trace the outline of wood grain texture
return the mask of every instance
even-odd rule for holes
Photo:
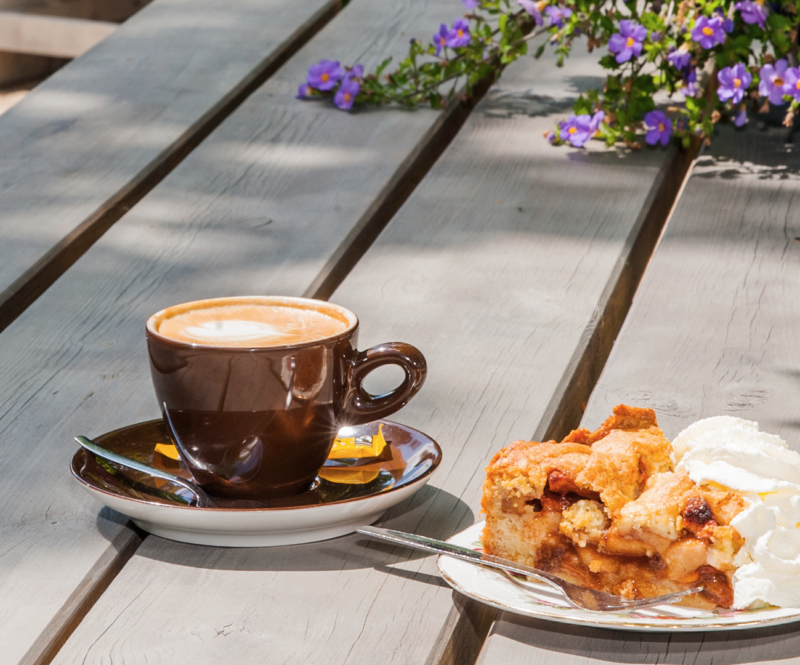
[[[99,509],[68,475],[67,464],[75,450],[73,434],[95,434],[159,415],[150,383],[143,328],[147,316],[167,305],[208,296],[266,292],[300,294],[322,273],[333,252],[393,179],[398,169],[440,123],[441,113],[382,110],[351,116],[326,105],[298,102],[293,96],[309,65],[329,55],[374,66],[386,53],[403,54],[411,35],[449,18],[452,12],[451,0],[408,0],[387,6],[382,0],[363,0],[357,12],[344,12],[251,98],[0,336],[0,358],[5,374],[0,391],[0,433],[6,449],[0,459],[0,638],[5,663],[49,654],[42,632],[56,639],[86,605],[74,597],[77,589],[90,590],[100,562],[122,535],[135,539],[120,516]]]
[[[155,184],[339,8],[340,0],[234,0],[160,0],[143,9],[102,43],[52,76],[0,119],[0,232],[3,238],[0,266],[0,331],[10,323],[126,211]]]
[[[584,426],[595,428],[618,402],[654,408],[668,438],[699,418],[727,414],[759,421],[763,430],[780,434],[794,450],[800,450],[800,424],[796,409],[800,375],[800,348],[796,342],[800,323],[797,294],[799,289],[800,227],[797,204],[800,187],[800,157],[785,143],[785,130],[736,132],[723,126],[713,144],[698,161],[643,281],[584,416]],[[570,628],[504,615],[485,646],[480,665],[507,663],[597,664],[604,663],[690,663],[705,664],[800,663],[800,635],[795,624],[780,628],[702,635],[646,635]]]
[[[639,633],[563,625],[503,613],[503,619],[497,622],[478,661],[478,665],[491,665],[497,663],[520,665],[738,665],[790,665],[797,662],[797,628],[790,625],[760,630],[732,631],[702,634],[654,633]]]
[[[578,347],[589,337],[608,283],[631,248],[631,237],[669,163],[664,152],[644,151],[633,156],[552,149],[541,136],[589,79],[591,56],[576,57],[563,70],[528,59],[517,63],[479,105],[449,148],[331,299],[357,311],[362,321],[361,346],[398,338],[418,345],[429,359],[429,382],[398,418],[431,434],[442,443],[446,455],[434,483],[385,517],[389,526],[444,538],[476,520],[483,465],[501,445],[547,426],[542,418]],[[437,574],[433,558],[351,536],[311,545],[257,550],[223,550],[184,545],[149,536],[57,656],[54,663],[173,662],[175,655],[198,664],[266,659],[275,663],[467,663],[473,661],[494,613],[454,595]],[[305,201],[298,186],[309,180],[330,187],[335,174],[308,160],[303,173],[275,174],[296,189],[292,219],[299,220],[315,212],[325,223],[313,227],[300,223],[282,252],[269,253],[275,264],[258,268],[240,242],[239,284],[298,289],[318,244],[329,237],[321,231],[339,218],[324,201]],[[223,294],[236,282],[217,260],[202,272],[197,263],[215,250],[231,257],[220,222],[204,227],[201,221],[220,205],[210,192],[198,205],[191,250],[164,251],[177,265],[165,274],[152,305],[161,305],[160,293]],[[321,139],[312,153],[350,171],[337,203],[343,207],[361,198],[366,178],[386,160],[385,134],[373,131],[373,121],[389,126],[391,111],[352,117],[354,131],[365,135],[358,151],[344,149],[351,136],[323,130],[337,115],[314,116]],[[273,220],[266,232],[279,233],[290,213],[265,194],[250,208],[247,188],[237,181],[236,193],[226,189],[226,224],[260,214]],[[84,259],[97,261],[109,241],[134,227],[119,223]],[[254,172],[261,168],[261,134],[255,134],[245,154]],[[339,16],[310,46],[355,14],[355,5]],[[133,216],[135,220],[158,222],[150,204]],[[141,277],[131,283],[131,296],[149,287]],[[189,160],[159,187],[175,182]],[[280,100],[274,98],[272,114],[280,115]],[[175,195],[173,206],[191,206]],[[256,96],[233,117],[241,118]],[[401,113],[404,124],[419,116]],[[64,278],[74,278],[83,260]]]

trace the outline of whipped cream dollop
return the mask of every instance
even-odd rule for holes
[[[733,577],[734,609],[741,609],[769,604],[784,607],[800,607],[800,454],[790,450],[780,437],[760,431],[757,423],[729,416],[719,416],[698,421],[680,433],[673,443],[677,471],[684,471],[698,485],[713,483],[742,492],[749,506],[733,519],[731,524],[746,541],[736,557],[734,563],[738,568]]]

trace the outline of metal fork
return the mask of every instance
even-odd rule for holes
[[[684,596],[702,591],[704,587],[699,587],[674,593],[653,597],[638,599],[631,599],[586,588],[566,581],[550,573],[528,566],[442,541],[408,533],[375,527],[363,527],[356,530],[360,534],[379,538],[393,543],[418,549],[436,554],[449,556],[472,563],[534,578],[546,583],[562,592],[569,603],[576,608],[602,612],[638,609],[659,605],[673,603]]]

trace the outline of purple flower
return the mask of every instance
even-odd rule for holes
[[[298,99],[306,99],[310,98],[313,94],[313,89],[306,83],[299,85],[298,91],[296,97]]]
[[[722,27],[725,33],[730,34],[732,33],[734,28],[734,24],[732,20],[726,16],[724,11],[720,8],[717,8],[714,12],[715,16],[719,17],[722,21]]]
[[[783,89],[784,94],[792,96],[795,101],[800,101],[800,68],[788,68],[785,73],[785,81]]]
[[[357,64],[344,74],[344,80],[359,79],[363,77],[363,64]]]
[[[737,104],[741,102],[748,87],[752,80],[752,76],[747,70],[744,64],[739,63],[731,67],[727,67],[718,72],[718,79],[720,83],[717,92],[720,101],[725,102],[730,100],[732,104]]]
[[[621,64],[628,61],[633,57],[638,57],[642,51],[642,42],[647,36],[647,29],[633,21],[623,19],[620,22],[620,33],[613,34],[609,40],[609,48],[610,52],[616,54],[616,61]]]
[[[556,25],[559,29],[564,27],[563,19],[568,19],[573,13],[571,9],[564,7],[565,8],[554,6],[546,6],[545,11],[550,20],[549,25],[551,27]]]
[[[339,108],[343,110],[350,110],[354,103],[356,97],[360,91],[360,85],[357,81],[350,79],[345,79],[342,82],[334,97],[334,104]]]
[[[662,146],[666,146],[669,140],[672,129],[672,124],[669,118],[661,111],[656,110],[650,112],[645,115],[644,121],[648,131],[645,138],[646,144],[653,145],[660,142]]]
[[[770,103],[781,106],[784,102],[782,98],[784,93],[784,87],[788,62],[784,59],[779,59],[774,65],[770,64],[764,65],[760,71],[759,95],[767,96]]]
[[[433,42],[435,46],[435,54],[439,56],[443,47],[446,46],[446,42],[449,32],[449,30],[446,24],[442,23],[438,32],[433,37]]]
[[[555,143],[556,139],[556,134],[552,131],[551,131],[546,134],[546,138],[551,144]]]
[[[677,70],[682,71],[689,67],[691,60],[691,55],[689,52],[689,43],[685,43],[678,49],[671,48],[671,49],[667,57],[668,60]]]
[[[451,48],[462,47],[467,46],[471,41],[468,22],[464,19],[457,19],[454,23],[451,30],[447,33],[446,45]]]
[[[738,113],[734,120],[734,124],[736,127],[740,127],[744,126],[747,122],[746,104],[742,104]]]
[[[517,2],[527,13],[533,17],[537,26],[543,26],[543,19],[540,8],[541,2],[536,2],[533,0],[517,0]]]
[[[691,32],[692,40],[699,43],[701,47],[707,50],[712,48],[717,45],[723,43],[725,39],[725,32],[723,28],[723,20],[720,16],[715,16],[710,19],[702,15],[696,22],[694,27]]]
[[[757,24],[761,29],[765,29],[767,14],[766,10],[762,4],[748,0],[735,3],[734,9],[739,10],[741,17],[746,24]]]
[[[470,10],[472,10],[479,6],[479,0],[462,0],[463,6],[464,4],[465,9]]]
[[[323,91],[328,91],[334,88],[337,82],[342,79],[344,72],[338,61],[333,61],[324,59],[317,64],[310,67],[307,78],[307,84],[316,89]]]
[[[698,91],[697,84],[697,72],[695,67],[689,69],[684,79],[684,92],[686,96],[692,97],[696,96]]]
[[[589,114],[571,115],[567,120],[560,123],[560,138],[568,142],[575,147],[583,147],[584,145],[598,129],[600,123],[604,117],[604,113],[600,111],[591,116]]]

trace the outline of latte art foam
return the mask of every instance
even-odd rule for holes
[[[243,320],[223,320],[221,321],[207,321],[195,326],[189,326],[183,331],[188,335],[200,339],[205,339],[211,342],[258,339],[262,337],[283,336],[285,333],[268,323]]]
[[[313,308],[255,302],[205,301],[194,306],[189,305],[168,310],[165,315],[155,326],[156,331],[166,337],[182,342],[214,346],[258,347],[279,346],[302,343],[326,338],[345,331],[350,323],[337,317],[338,312],[332,310],[330,314]]]

